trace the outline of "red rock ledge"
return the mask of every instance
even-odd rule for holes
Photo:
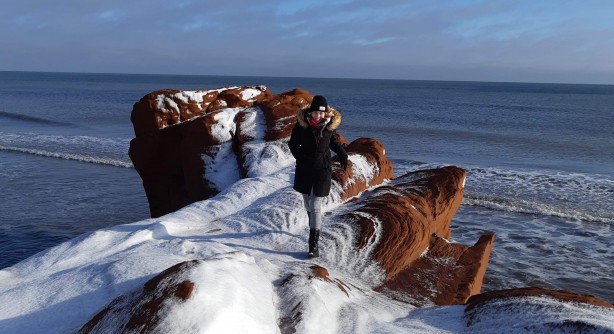
[[[344,219],[357,226],[359,236],[356,245],[359,251],[370,252],[373,259],[379,263],[385,274],[384,284],[378,290],[391,293],[394,298],[420,305],[430,303],[441,305],[462,304],[472,295],[479,293],[488,263],[494,235],[485,235],[472,247],[448,243],[450,232],[449,226],[452,218],[460,206],[463,197],[466,172],[458,167],[450,166],[442,168],[412,172],[393,180],[387,185],[376,188],[357,210],[345,215]]]

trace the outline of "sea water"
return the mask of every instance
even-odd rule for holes
[[[452,164],[467,169],[464,202],[451,223],[453,241],[471,245],[485,232],[495,232],[496,236],[482,291],[531,285],[557,289],[567,289],[596,296],[614,303],[614,86],[591,85],[293,78],[0,72],[0,268],[7,267],[36,253],[88,231],[148,218],[148,207],[140,179],[127,155],[130,139],[134,137],[130,119],[131,106],[149,92],[161,89],[206,89],[232,85],[265,85],[275,94],[299,87],[327,97],[330,104],[342,112],[343,122],[339,131],[350,141],[359,137],[371,137],[382,141],[398,176],[409,171]]]

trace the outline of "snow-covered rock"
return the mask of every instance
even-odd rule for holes
[[[333,187],[324,204],[324,219],[318,259],[306,260],[308,222],[301,195],[292,189],[294,163],[283,137],[292,124],[290,113],[310,101],[311,96],[300,89],[273,97],[262,87],[232,87],[224,89],[192,92],[166,91],[162,94],[153,93],[139,102],[156,111],[132,116],[144,124],[131,144],[131,156],[142,178],[154,218],[91,232],[35,255],[11,267],[0,270],[0,334],[9,333],[239,333],[452,333],[565,332],[584,331],[600,333],[614,333],[614,305],[573,294],[540,293],[537,297],[519,292],[492,296],[493,292],[478,294],[492,244],[492,235],[485,235],[472,247],[448,243],[451,221],[463,195],[465,171],[453,166],[410,173],[392,180],[392,168],[381,143],[371,139],[360,139],[348,144],[349,162],[345,172],[335,164]],[[427,276],[418,294],[407,283]],[[469,298],[468,305],[435,306],[462,303]],[[442,275],[429,277],[434,271]]]

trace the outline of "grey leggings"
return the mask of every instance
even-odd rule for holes
[[[323,200],[324,202],[325,197],[320,197],[313,195],[312,191],[311,195],[303,194],[303,196],[305,207],[308,213],[312,213],[309,216],[309,223],[310,229],[320,229],[322,220],[322,209],[321,211]]]

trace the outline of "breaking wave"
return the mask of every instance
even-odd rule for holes
[[[59,136],[32,134],[12,134],[0,133],[0,151],[24,153],[53,158],[120,167],[129,168],[134,168],[127,154],[130,140],[117,138],[102,138],[86,136]]]
[[[577,221],[604,223],[614,223],[614,215],[603,212],[592,213],[592,212],[546,204],[533,202],[520,199],[500,198],[490,196],[478,197],[474,197],[469,195],[464,197],[462,205],[482,207],[493,210],[510,212],[527,214],[553,216],[567,219]]]
[[[614,215],[611,210],[614,205],[614,179],[601,175],[590,175],[578,173],[565,173],[542,170],[538,171],[526,171],[508,170],[496,168],[468,168],[464,205],[479,206],[502,211],[553,216],[580,221],[610,223],[614,223]]]
[[[83,162],[107,165],[129,168],[133,168],[133,164],[129,162],[107,158],[76,154],[68,153],[46,151],[42,150],[13,147],[0,146],[0,151],[8,151],[32,154],[35,155],[48,157],[61,159],[72,160]]]
[[[463,205],[487,208],[487,209],[508,212],[558,217],[574,221],[605,223],[614,223],[614,178],[605,175],[574,173],[566,173],[548,170],[516,170],[500,168],[486,168],[459,166],[467,170],[467,175]],[[401,175],[408,171],[427,168],[435,168],[443,165],[425,163],[414,161],[393,161],[396,175]]]

